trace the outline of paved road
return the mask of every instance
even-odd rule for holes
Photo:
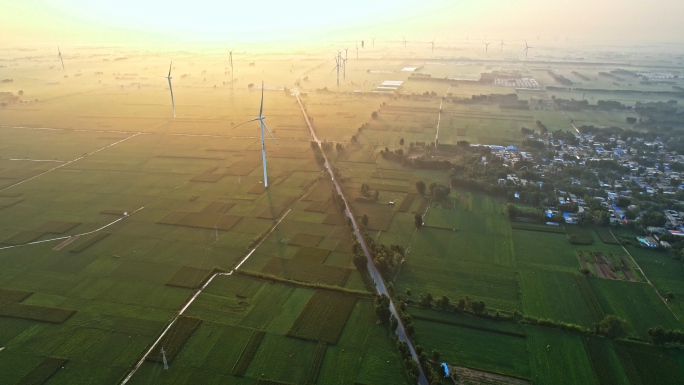
[[[351,219],[354,233],[364,252],[368,261],[368,270],[372,279],[375,283],[377,293],[389,296],[387,289],[381,276],[375,267],[367,246],[354,217],[350,211],[350,207],[336,178],[332,170],[327,157],[321,147],[321,142],[318,138],[315,132],[303,105],[299,97],[299,92],[296,88],[293,92],[302,111],[305,120],[313,139],[318,145],[324,157],[325,161],[324,165],[326,169],[331,176],[331,179],[336,190],[343,200],[345,205],[345,214]],[[412,343],[407,336],[406,332],[398,313],[394,305],[393,301],[390,301],[390,308],[392,315],[398,320],[398,326],[396,330],[397,337],[402,341],[407,343],[414,360],[419,363],[417,354],[416,354]],[[420,374],[417,382],[421,385],[429,385],[426,377],[422,369],[419,364]]]

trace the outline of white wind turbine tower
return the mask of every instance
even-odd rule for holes
[[[430,42],[431,46],[431,53],[434,53],[434,47],[435,39],[433,38],[434,39]]]
[[[343,60],[343,77],[345,81],[346,79],[346,64],[348,57],[348,51],[349,47],[348,47],[346,48],[345,49],[345,57]]]
[[[486,42],[488,43],[484,43],[484,44],[486,48],[486,53],[488,53],[488,47],[490,43],[491,45],[491,42]]]
[[[239,124],[233,127],[234,128],[247,123],[254,121],[260,121],[260,126],[262,146],[262,157],[264,177],[264,187],[268,188],[267,169],[265,143],[264,128],[267,131],[276,144],[280,145],[279,144],[268,128],[264,122],[265,116],[263,116],[264,84],[262,80],[262,91],[260,109],[259,117],[255,118]]]
[[[375,37],[372,37],[372,47],[374,50],[374,43],[376,39]]]
[[[356,45],[356,51],[357,61],[359,57],[358,56],[359,51],[358,44],[357,42]]]
[[[63,59],[59,46],[58,47],[58,55],[60,59],[63,69],[64,70],[65,70],[64,66]]]
[[[339,50],[338,53],[335,57],[336,64],[334,68],[332,69],[331,73],[337,70],[337,85],[339,88],[339,75],[340,71],[341,53]]]
[[[523,51],[524,54],[525,52],[525,56],[526,60],[528,56],[528,49],[530,48],[534,48],[530,46],[529,47],[526,41],[525,42],[525,47]]]
[[[229,53],[229,58],[231,69],[231,87],[233,86],[234,80],[234,74],[233,63],[233,59],[232,54],[234,50],[230,50]]]
[[[173,117],[176,118],[175,105],[173,93],[172,88],[171,79],[172,79],[171,75],[172,61],[169,68],[169,72],[167,77],[165,77],[168,81],[171,97],[173,114]]]

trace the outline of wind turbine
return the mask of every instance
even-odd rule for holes
[[[406,47],[406,45],[407,41],[404,35],[403,40],[403,44],[405,49]]]
[[[348,47],[346,48],[345,49],[345,57],[343,60],[343,77],[345,81],[346,79],[346,64],[348,57],[348,51],[349,47]]]
[[[503,41],[503,38],[500,44],[499,43],[500,48],[500,52],[502,52],[503,46],[505,45]]]
[[[341,51],[338,51],[338,53],[334,58],[336,62],[336,64],[333,68],[331,72],[331,73],[337,70],[337,85],[339,88],[339,78],[340,62],[341,56],[340,58]]]
[[[234,50],[230,50],[229,53],[229,58],[231,69],[231,87],[233,86],[234,80],[234,74],[233,63],[233,59],[232,54]]]
[[[64,66],[63,59],[59,46],[58,47],[58,55],[60,59],[63,69],[64,70],[65,70]]]
[[[176,118],[175,106],[173,93],[172,88],[171,79],[172,79],[171,75],[172,61],[169,68],[169,72],[167,78],[170,90],[171,98],[172,103],[173,117]]]
[[[433,38],[434,39],[430,42],[431,46],[431,53],[434,53],[434,45],[435,39]]]
[[[264,84],[262,80],[262,91],[260,108],[259,117],[255,118],[239,124],[233,127],[233,129],[241,125],[254,121],[260,121],[261,136],[262,146],[262,157],[264,177],[264,187],[268,188],[267,169],[265,143],[264,128],[267,131],[276,144],[280,145],[279,144],[268,128],[264,122],[265,116],[263,116]]]
[[[374,50],[374,41],[377,39],[374,37],[372,37],[372,47]]]
[[[359,51],[358,44],[357,42],[356,45],[356,51],[357,61],[359,57],[358,56]]]
[[[491,42],[486,42],[488,43],[484,43],[484,44],[486,48],[486,53],[488,53],[488,47],[490,43],[491,45]]]
[[[525,47],[523,51],[525,54],[527,60],[528,53],[528,49],[530,48],[534,48],[530,46],[529,47],[526,41],[525,42]]]

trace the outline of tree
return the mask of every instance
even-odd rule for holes
[[[389,307],[390,303],[390,299],[385,294],[381,294],[376,296],[374,306],[375,312],[380,322],[384,324],[388,322],[390,318],[391,312]]]
[[[390,331],[394,332],[397,328],[398,326],[398,322],[396,318],[392,316],[390,319]]]
[[[405,292],[407,296],[411,296],[412,292],[410,288],[407,288]]]
[[[437,350],[432,350],[432,360],[435,361],[439,361],[441,357],[441,352]]]
[[[22,90],[18,91],[18,95],[21,96],[25,95],[24,94],[24,92],[25,91]]]
[[[365,214],[364,214],[361,221],[364,226],[367,226],[369,221],[369,217]]]
[[[609,338],[613,339],[617,338],[621,338],[627,335],[627,324],[625,320],[618,317],[614,315],[608,315],[602,320],[597,324],[597,333],[604,335]]]
[[[414,221],[415,226],[419,229],[420,228],[423,226],[423,219],[421,215],[419,214],[415,214]]]
[[[426,186],[425,182],[421,181],[417,181],[415,185],[418,192],[421,196],[424,195],[425,195],[426,190]]]
[[[403,146],[404,144],[404,138],[400,138],[399,144]]]
[[[368,261],[365,255],[361,254],[355,254],[353,258],[353,262],[358,271],[364,271],[367,269],[367,265]]]
[[[445,199],[450,193],[450,188],[446,186],[440,184],[435,186],[432,190],[434,197],[437,201],[441,201]]]
[[[372,119],[377,119],[378,115],[377,111],[373,111],[371,115]]]
[[[336,150],[338,151],[342,151],[344,148],[342,144],[338,142],[337,144],[336,142]]]
[[[449,298],[447,296],[443,296],[437,301],[437,305],[443,310],[447,310],[448,307],[450,302]]]

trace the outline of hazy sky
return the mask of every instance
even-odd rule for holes
[[[164,41],[254,41],[332,39],[368,39],[372,36],[384,39],[430,40],[434,38],[443,41],[462,38],[497,40],[503,38],[536,40],[537,34],[551,41],[556,35],[563,39],[567,36],[577,42],[599,41],[646,42],[655,41],[684,42],[683,0],[409,0],[344,0],[337,3],[319,0],[233,1],[188,0],[184,1],[107,0],[0,0],[0,43],[7,46],[28,42],[52,44],[103,42],[111,43],[131,39],[143,42]]]

